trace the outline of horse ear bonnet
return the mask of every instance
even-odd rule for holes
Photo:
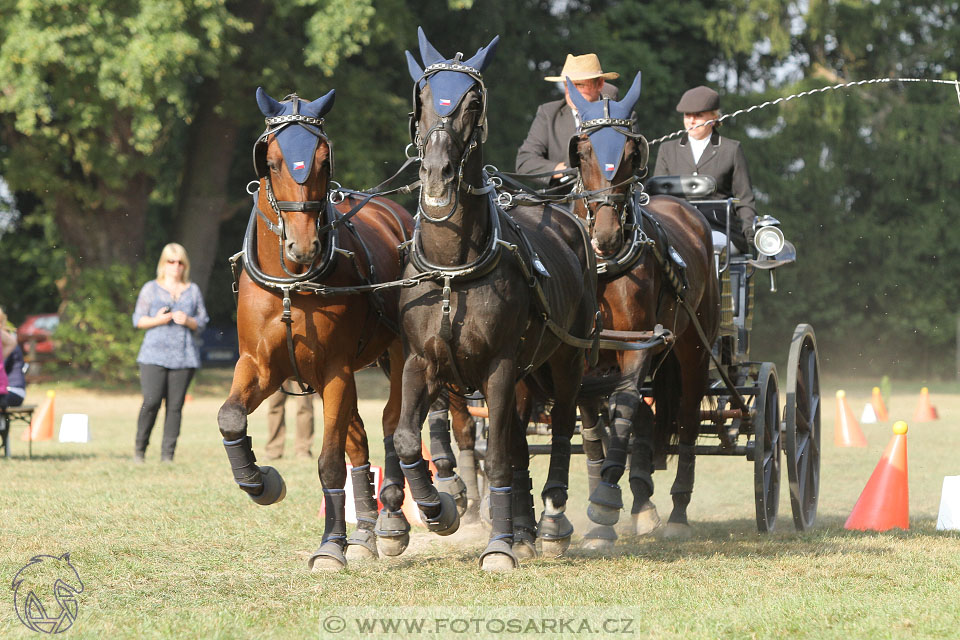
[[[595,102],[589,102],[583,97],[569,78],[565,79],[570,96],[579,113],[581,123],[597,119],[607,118],[627,120],[631,118],[631,114],[641,92],[641,74],[639,71],[624,99],[618,102],[604,98]],[[605,178],[612,180],[617,173],[626,142],[627,136],[611,126],[604,126],[588,134],[600,169]],[[578,158],[575,144],[579,136],[574,136],[570,143],[569,152],[571,162]]]
[[[476,83],[476,79],[466,73],[454,71],[440,71],[430,75],[426,80],[431,89],[435,112],[441,117],[450,115],[456,110],[463,97]],[[455,58],[445,59],[427,39],[422,27],[418,27],[418,34],[421,58],[425,67],[442,62],[470,67],[482,73],[491,60],[499,41],[499,36],[495,36],[487,46],[481,48],[467,61]],[[408,69],[414,81],[420,81],[419,89],[423,88],[422,80],[423,72],[410,52],[406,51]]]
[[[275,134],[280,146],[287,170],[298,184],[302,184],[308,179],[319,141],[326,138],[321,126],[299,122],[286,125]],[[279,116],[296,114],[321,119],[333,108],[336,90],[332,90],[322,97],[311,102],[304,101],[294,94],[279,102],[265,93],[262,88],[257,88],[257,103],[265,117],[269,118]],[[254,159],[255,168],[258,176],[266,175],[265,149],[260,150],[261,144],[255,146]]]

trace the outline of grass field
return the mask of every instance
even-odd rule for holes
[[[285,458],[274,463],[287,481],[287,499],[270,507],[258,507],[234,486],[215,421],[228,384],[223,373],[205,372],[187,405],[175,465],[159,464],[159,423],[144,466],[131,462],[138,394],[106,393],[62,385],[56,388],[56,425],[63,413],[88,413],[93,437],[89,444],[34,443],[32,461],[16,427],[13,459],[0,461],[0,576],[7,585],[32,556],[69,554],[83,582],[78,618],[66,634],[78,638],[257,638],[356,637],[324,626],[332,614],[350,621],[360,606],[380,617],[542,616],[560,611],[576,619],[601,617],[633,621],[590,637],[723,638],[954,638],[960,635],[960,535],[934,530],[944,475],[960,475],[960,388],[951,384],[930,387],[941,421],[911,426],[908,439],[912,529],[879,534],[847,532],[842,525],[891,437],[890,423],[862,426],[870,445],[866,450],[833,447],[834,390],[843,387],[858,417],[873,381],[824,381],[824,439],[819,516],[815,529],[800,535],[793,530],[785,467],[778,530],[769,536],[756,533],[751,463],[739,458],[698,458],[696,491],[689,511],[696,535],[685,542],[622,537],[613,556],[600,559],[577,549],[578,538],[586,529],[585,473],[581,459],[574,458],[570,513],[578,530],[568,557],[535,560],[510,574],[485,574],[476,567],[486,534],[474,527],[444,539],[418,531],[405,555],[334,574],[310,574],[305,561],[319,543],[323,523],[317,516],[321,495],[314,462]],[[362,414],[377,445],[383,385],[378,372],[362,373]],[[0,589],[0,638],[36,637],[16,618],[13,590]],[[895,381],[891,416],[910,421],[921,385]],[[658,473],[655,501],[666,518],[673,470]],[[474,637],[454,625],[432,633],[370,634],[374,637]],[[250,432],[257,452],[265,437],[263,411],[252,415]],[[535,484],[543,483],[546,460],[534,459]],[[487,637],[515,637],[521,634],[487,626]],[[31,388],[29,401],[38,403],[47,387]]]

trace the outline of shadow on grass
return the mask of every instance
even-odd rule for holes
[[[20,455],[13,455],[9,458],[0,457],[0,465],[5,461],[15,462],[14,461],[36,462],[55,461],[62,461],[87,460],[95,458],[101,458],[104,456],[93,453],[85,452],[78,452],[76,453],[59,453],[55,454],[47,453],[42,454],[34,453],[31,457],[27,452]]]

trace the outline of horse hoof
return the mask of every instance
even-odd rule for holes
[[[621,509],[591,502],[588,506],[587,513],[589,519],[596,524],[607,526],[614,526],[619,520],[620,513]]]
[[[639,536],[649,535],[661,525],[661,520],[654,504],[648,500],[637,514],[632,514],[632,525],[633,533]]]
[[[317,557],[312,563],[310,567],[312,572],[332,572],[344,570],[347,567],[345,563],[340,563],[337,559],[330,557]]]
[[[570,537],[564,538],[549,539],[543,538],[540,539],[541,551],[544,557],[560,557],[564,555],[569,548],[570,544]]]
[[[255,503],[262,505],[268,505],[277,503],[283,500],[286,494],[286,487],[283,478],[275,468],[268,466],[264,466],[259,468],[261,475],[263,486],[261,493],[255,496],[248,494]]]
[[[692,529],[689,524],[676,523],[672,522],[668,522],[663,528],[662,536],[667,539],[678,540],[686,540],[692,537]]]
[[[591,494],[587,514],[591,521],[597,524],[608,526],[613,526],[619,519],[620,511],[623,506],[620,487],[615,484],[601,481]]]
[[[385,536],[378,536],[378,543],[379,551],[384,555],[390,557],[395,557],[401,555],[409,545],[410,537],[408,533],[400,536],[387,537]]]
[[[446,493],[454,497],[456,504],[459,516],[463,516],[467,509],[468,505],[467,492],[466,487],[459,475],[455,474],[448,477],[437,477],[435,485],[439,493]]]
[[[511,546],[512,545],[502,538],[489,541],[487,548],[481,555],[479,560],[481,568],[485,571],[510,571],[519,567],[519,560]]]
[[[409,534],[410,526],[401,510],[391,512],[385,508],[380,510],[374,531],[378,541],[380,552],[389,557],[400,556],[408,546],[410,538]]]
[[[602,538],[584,538],[582,546],[583,550],[594,553],[604,555],[612,552],[614,548],[615,544],[613,540]]]
[[[377,542],[375,534],[371,531],[367,529],[358,529],[347,539],[346,558],[351,562],[365,562],[378,559]]]
[[[433,518],[428,518],[421,509],[421,519],[426,523],[429,530],[441,536],[447,536],[453,534],[458,530],[460,523],[460,517],[454,497],[446,493],[438,493],[440,504],[440,511],[438,515]]]
[[[532,559],[537,557],[536,542],[535,536],[528,531],[515,529],[514,536],[514,542],[512,548],[518,559]]]
[[[339,571],[345,569],[347,565],[347,559],[344,554],[341,546],[336,542],[328,541],[323,543],[308,561],[308,565],[312,571]]]

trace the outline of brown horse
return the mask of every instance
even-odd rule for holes
[[[688,530],[686,511],[694,483],[694,446],[700,429],[700,404],[707,389],[710,349],[717,335],[720,315],[718,282],[713,265],[711,232],[703,216],[689,204],[668,196],[654,196],[644,208],[639,205],[647,195],[633,191],[647,160],[646,141],[634,131],[633,107],[640,95],[640,73],[622,101],[587,102],[568,79],[567,86],[582,119],[580,132],[570,142],[570,164],[580,168],[579,192],[586,197],[576,203],[576,212],[588,223],[600,270],[599,297],[604,329],[623,331],[649,331],[659,324],[673,331],[676,344],[663,356],[649,350],[602,352],[601,367],[618,368],[620,375],[611,397],[609,446],[599,472],[599,481],[591,495],[588,516],[603,528],[616,524],[622,504],[618,483],[625,469],[631,432],[636,429],[630,468],[630,484],[634,494],[633,512],[635,533],[649,533],[660,521],[651,501],[653,461],[664,454],[671,437],[680,440],[677,478],[671,490],[674,506],[668,522],[668,533]],[[655,425],[652,410],[641,399],[641,386],[654,369]],[[585,431],[592,428],[593,416],[585,415]],[[698,333],[692,315],[705,333],[706,343]]]
[[[326,518],[321,545],[308,561],[312,569],[340,569],[346,565],[345,480],[345,453],[350,456],[359,526],[349,541],[351,551],[376,557],[375,525],[377,513],[364,428],[358,412],[354,373],[387,353],[395,364],[390,373],[390,393],[382,418],[388,456],[386,494],[402,494],[402,477],[394,452],[391,472],[390,445],[399,415],[402,352],[397,333],[398,294],[395,289],[370,293],[373,284],[399,279],[403,264],[398,247],[412,235],[412,217],[392,201],[349,196],[335,208],[329,196],[333,160],[329,142],[323,131],[323,117],[333,105],[334,91],[310,103],[294,95],[279,103],[258,88],[257,101],[268,126],[254,147],[254,163],[260,180],[242,254],[243,272],[237,280],[237,320],[240,354],[229,396],[217,417],[236,483],[258,504],[271,504],[283,499],[286,485],[273,467],[257,466],[247,428],[247,417],[290,376],[315,389],[323,400],[324,428],[318,471],[324,494]],[[402,551],[409,526],[397,514],[381,514],[377,532],[385,534],[391,551]]]
[[[492,184],[484,180],[481,152],[486,123],[487,97],[481,74],[492,54],[496,39],[469,59],[444,59],[420,32],[420,52],[427,69],[422,69],[408,51],[408,65],[414,81],[414,140],[422,159],[419,219],[405,276],[431,274],[435,277],[401,293],[401,333],[404,345],[403,394],[400,420],[395,438],[402,469],[429,529],[443,535],[454,532],[460,523],[453,497],[435,490],[421,454],[420,429],[431,405],[445,385],[463,392],[475,389],[483,391],[489,410],[489,434],[485,465],[490,488],[491,538],[479,561],[484,569],[512,569],[519,565],[513,546],[513,468],[526,464],[526,440],[519,428],[514,393],[517,379],[542,368],[560,399],[553,407],[554,438],[540,529],[542,536],[569,539],[573,529],[563,512],[566,503],[570,445],[576,417],[575,396],[582,375],[585,349],[594,343],[584,338],[595,334],[596,291],[594,264],[582,224],[572,215],[547,207],[514,209],[509,216],[496,204]]]

